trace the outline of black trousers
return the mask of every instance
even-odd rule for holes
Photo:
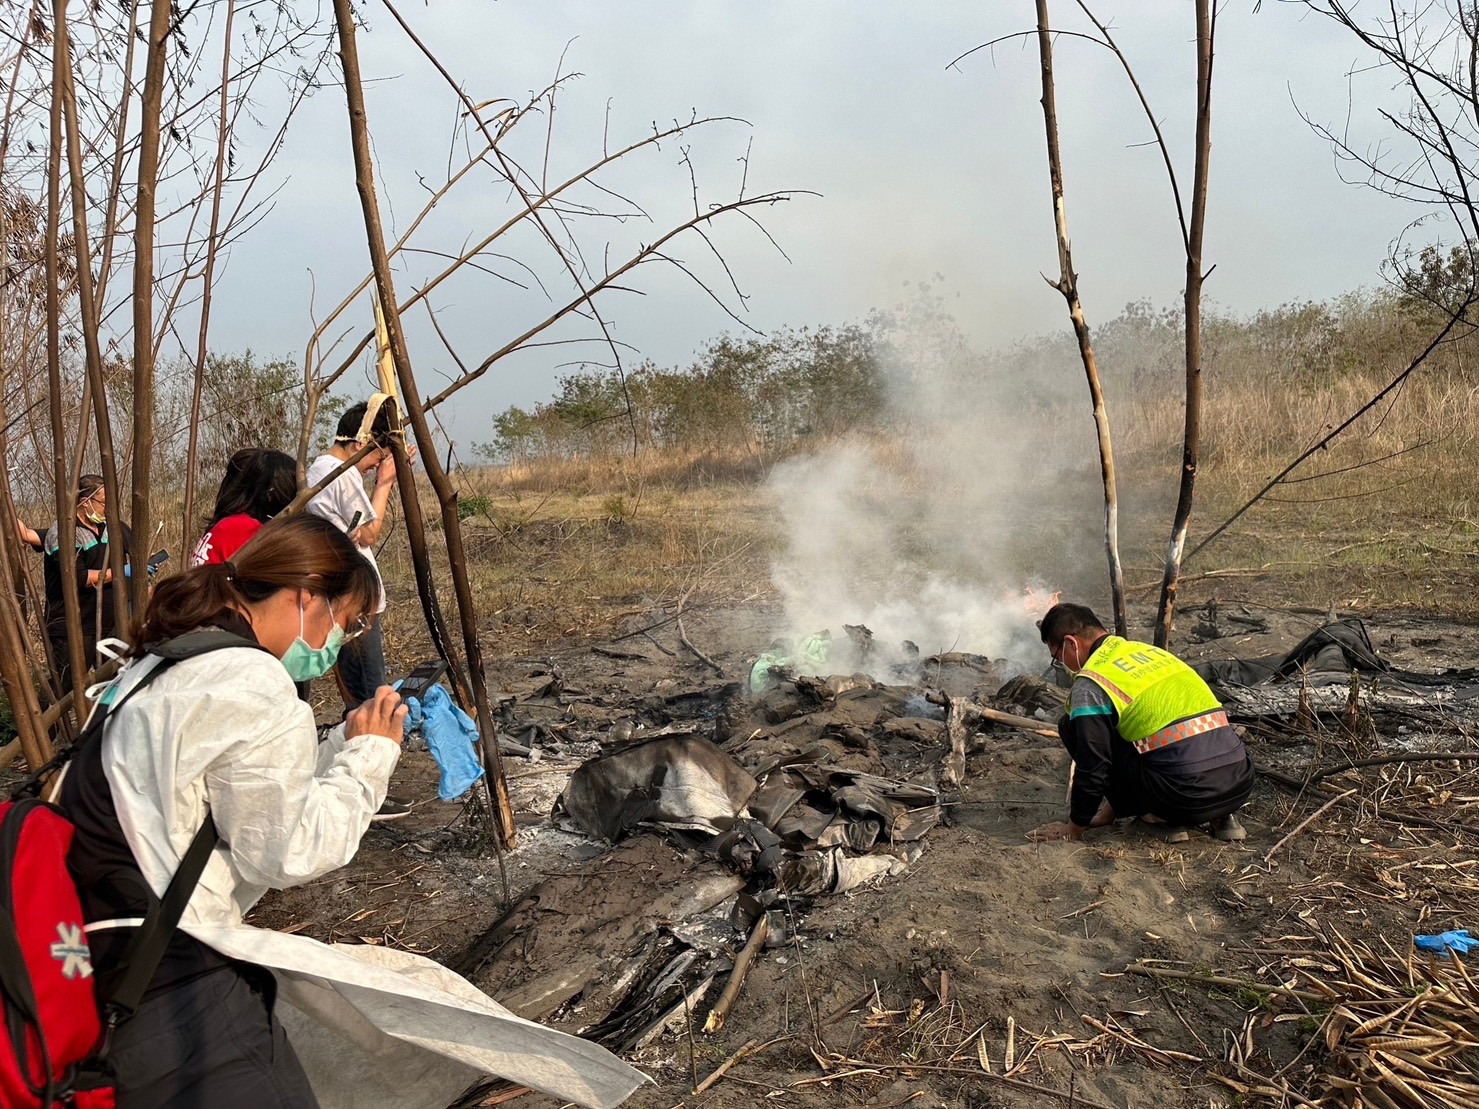
[[[233,965],[165,990],[145,1001],[134,1016],[117,1029],[109,1056],[117,1087],[117,1109],[317,1109],[318,1105],[299,1062],[273,1012],[276,980],[264,969]]]
[[[58,684],[58,696],[64,696],[70,691],[72,681],[69,638],[65,635],[59,636],[49,635],[55,666],[53,672]],[[91,670],[97,663],[96,632],[90,627],[83,634],[83,654],[85,665]]]
[[[1112,756],[1105,794],[1118,819],[1151,814],[1173,825],[1194,826],[1210,823],[1234,812],[1245,804],[1251,792],[1256,775],[1250,756],[1241,762],[1188,774],[1174,774],[1158,771],[1126,741],[1118,740],[1111,745]],[[1070,755],[1078,761],[1070,733],[1065,730],[1063,741]]]

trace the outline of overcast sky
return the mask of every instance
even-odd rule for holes
[[[690,113],[743,117],[690,140],[702,203],[732,200],[748,145],[748,191],[813,190],[759,216],[785,256],[742,220],[729,220],[714,236],[748,298],[743,316],[754,328],[849,322],[910,297],[918,282],[932,279],[971,338],[984,347],[1067,326],[1062,301],[1037,274],[1057,273],[1034,40],[1010,42],[946,68],[973,45],[1032,26],[1033,5],[1025,1],[961,2],[630,0],[405,0],[404,13],[474,100],[525,99],[564,66],[582,75],[568,87],[553,121],[552,178],[599,156],[604,127],[615,147]],[[1362,57],[1354,41],[1297,4],[1228,0],[1218,23],[1207,262],[1217,267],[1205,290],[1219,307],[1242,313],[1294,299],[1325,299],[1378,280],[1377,265],[1416,210],[1340,180],[1329,148],[1299,114],[1380,138],[1374,107],[1384,86],[1346,80]],[[1084,303],[1092,325],[1139,298],[1168,306],[1180,296],[1183,264],[1165,173],[1132,93],[1107,50],[1064,38],[1056,52],[1068,210]],[[214,347],[301,357],[313,317],[340,298],[368,267],[340,91],[329,86],[310,100],[275,171],[287,179],[272,217],[233,251],[215,311]],[[361,46],[385,205],[402,228],[446,171],[453,106],[445,85],[380,7],[371,3]],[[1096,5],[1136,67],[1190,188],[1195,60],[1189,0],[1137,0]],[[687,280],[653,267],[628,281],[647,295],[615,294],[605,303],[619,338],[662,365],[684,364],[707,339],[739,327]],[[580,229],[588,263],[599,270],[608,240],[613,261],[693,210],[679,142],[618,167],[606,181],[649,211],[653,221],[591,222]],[[448,333],[462,358],[478,361],[540,315],[541,296],[478,274],[436,300]],[[572,348],[546,348],[502,365],[466,392],[449,424],[462,449],[488,437],[491,413],[546,398]],[[485,174],[444,201],[420,242],[426,250],[455,250],[508,211],[509,193]],[[428,384],[452,362],[425,325],[413,324],[414,360]],[[538,171],[546,119],[522,123],[510,151]],[[504,247],[552,284],[560,277],[532,234]],[[434,268],[431,254],[405,257],[401,297]],[[722,283],[702,241],[689,238],[674,250]],[[1055,2],[1063,26],[1084,27],[1071,3]]]

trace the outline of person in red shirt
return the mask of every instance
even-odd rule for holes
[[[295,459],[281,451],[262,448],[245,448],[232,454],[218,492],[210,523],[190,556],[189,566],[225,563],[269,520],[284,510],[297,495],[297,471]]]

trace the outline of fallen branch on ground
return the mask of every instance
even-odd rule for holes
[[[691,652],[702,662],[714,670],[717,675],[722,678],[726,677],[724,669],[716,662],[693,645],[686,635],[682,619],[680,616],[676,622],[677,629],[680,643]]]
[[[1271,861],[1274,855],[1290,840],[1321,815],[1339,802],[1350,796],[1357,791],[1353,788],[1332,798],[1302,821],[1298,825],[1271,847],[1265,856],[1265,863]]]
[[[720,1080],[731,1068],[757,1050],[758,1040],[750,1039],[724,1061],[706,1078],[693,1088],[693,1094],[697,1096],[705,1092]]]
[[[1262,994],[1282,996],[1318,1003],[1327,1003],[1332,999],[1329,994],[1242,979],[1235,979],[1217,975],[1155,967],[1134,963],[1125,967],[1125,973],[1158,979],[1173,979],[1238,990],[1244,989]]]
[[[1425,761],[1479,761],[1479,752],[1474,751],[1454,752],[1446,751],[1442,752],[1410,752],[1392,755],[1354,760],[1318,771],[1307,779],[1307,784],[1313,784],[1349,770],[1376,766]]]
[[[1447,821],[1439,821],[1413,814],[1375,809],[1369,814],[1375,819],[1389,823],[1434,829],[1452,834],[1479,836],[1479,826]],[[1254,764],[1258,774],[1297,793],[1303,793],[1307,787],[1306,781],[1262,765]],[[1341,806],[1360,805],[1361,798],[1347,796],[1339,799]]]
[[[706,1020],[703,1030],[707,1035],[722,1030],[727,1015],[737,998],[751,964],[768,937],[768,917],[761,912],[746,943],[737,956],[729,980]]]
[[[1001,724],[1022,731],[1053,739],[1059,738],[1056,728],[1040,720],[994,709],[963,698],[951,698],[939,691],[931,690],[926,693],[926,698],[929,702],[949,709],[953,701],[966,711],[966,722],[972,715],[986,721]]]

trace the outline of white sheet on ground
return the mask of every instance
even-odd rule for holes
[[[194,926],[185,930],[217,951],[273,969],[279,983],[279,1014],[324,1109],[442,1109],[471,1083],[489,1072],[584,1106],[615,1107],[647,1079],[602,1047],[517,1017],[445,967],[411,953],[374,946],[325,945],[311,939],[244,926]]]

